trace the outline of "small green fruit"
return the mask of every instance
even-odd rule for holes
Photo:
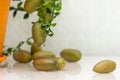
[[[17,61],[22,63],[26,63],[31,61],[32,58],[30,53],[28,51],[22,50],[18,50],[13,53],[13,58]]]
[[[55,59],[57,63],[57,69],[60,70],[64,68],[65,66],[65,60],[64,59],[60,57],[56,57]]]
[[[38,22],[34,22],[32,28],[32,37],[35,42],[38,46],[41,46],[45,41],[46,37],[46,33],[44,29],[42,29],[42,24]]]
[[[42,51],[42,48],[40,47],[34,42],[31,47],[31,53],[32,55],[37,52],[40,51]]]
[[[41,7],[42,1],[43,0],[25,0],[24,9],[26,11],[29,13],[31,13],[35,11],[36,10]]]
[[[79,50],[75,49],[66,49],[62,50],[60,54],[62,58],[63,58],[67,61],[71,62],[75,62],[81,59],[81,52]]]
[[[55,60],[56,59],[50,58],[38,58],[40,59],[36,59],[33,61],[33,65],[37,70],[44,71],[49,71],[57,69],[56,68],[56,64],[57,64]]]
[[[33,54],[33,59],[44,58],[54,58],[55,56],[55,54],[50,51],[39,51]]]
[[[104,60],[102,61],[101,61],[94,66],[93,71],[97,73],[109,73],[115,70],[116,68],[116,63],[114,61],[110,60]]]

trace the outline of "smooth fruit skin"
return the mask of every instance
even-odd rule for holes
[[[42,27],[41,23],[37,22],[34,22],[32,28],[32,37],[36,44],[40,47],[44,42],[46,38],[46,34],[45,30],[42,29]]]
[[[39,47],[34,41],[31,47],[31,53],[32,55],[37,52],[40,51],[42,51],[42,47]]]
[[[32,57],[30,53],[28,51],[22,50],[18,50],[13,53],[13,58],[17,61],[22,63],[26,63],[31,61]]]
[[[58,70],[62,70],[65,66],[65,64],[66,64],[64,59],[60,57],[56,57],[55,59],[57,63],[57,68]]]
[[[39,8],[40,8],[43,1],[44,0],[26,0],[24,6],[24,10],[25,10],[29,13],[31,13],[38,9]]]
[[[53,52],[49,51],[45,50],[47,51],[43,50],[45,51],[39,51],[33,54],[32,58],[34,59],[43,58],[55,58],[55,54]]]
[[[62,58],[63,58],[67,61],[71,62],[75,62],[81,59],[81,55],[82,56],[80,51],[76,49],[65,49],[63,50],[62,50],[60,54]]]
[[[116,68],[116,63],[114,61],[110,60],[103,60],[101,61],[94,66],[93,71],[97,73],[108,73],[113,72]]]
[[[33,60],[33,66],[38,70],[43,71],[47,71],[56,70],[56,61],[54,59],[50,58],[41,58]]]

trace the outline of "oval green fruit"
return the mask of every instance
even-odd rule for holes
[[[79,50],[75,49],[66,49],[62,50],[60,54],[62,58],[63,58],[67,61],[71,62],[75,62],[81,59],[81,52]]]
[[[33,12],[39,8],[40,8],[43,0],[26,0],[24,6],[24,11],[25,9],[28,13],[32,13]]]
[[[33,54],[33,59],[44,58],[54,58],[55,56],[55,54],[50,51],[39,51]]]
[[[40,59],[36,59],[33,61],[33,65],[37,70],[44,71],[49,71],[57,69],[56,68],[56,63],[55,59],[49,58],[38,58]]]
[[[38,46],[41,46],[44,42],[46,38],[46,34],[45,30],[42,29],[42,27],[41,23],[37,22],[34,22],[32,28],[32,37],[35,42]]]
[[[31,61],[32,60],[32,56],[31,55],[28,51],[22,50],[18,50],[13,53],[13,58],[17,61],[22,63],[26,63]]]
[[[58,70],[60,70],[64,68],[65,66],[65,60],[64,59],[60,57],[56,57],[55,59],[57,63],[57,65],[56,65]]]
[[[31,47],[31,53],[32,55],[38,51],[42,51],[42,47],[40,47],[34,42]]]
[[[109,73],[115,70],[116,68],[116,63],[114,61],[110,60],[103,60],[99,62],[94,66],[93,71],[97,73]]]

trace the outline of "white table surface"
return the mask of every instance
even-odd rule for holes
[[[81,60],[75,63],[68,63],[67,61],[65,68],[63,70],[49,71],[48,72],[42,71],[38,71],[33,68],[31,64],[27,64],[15,63],[13,66],[13,70],[9,72],[7,68],[1,68],[0,71],[0,80],[120,80],[120,57],[118,56],[113,56],[115,57],[109,56],[98,56],[100,57],[96,56],[84,56]],[[114,60],[116,62],[117,66],[116,70],[114,72],[107,74],[98,74],[92,71],[93,66],[98,62],[102,60],[104,60],[107,59]]]

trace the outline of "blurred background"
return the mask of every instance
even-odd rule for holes
[[[62,0],[63,4],[62,10],[60,15],[56,18],[57,26],[53,30],[55,34],[53,37],[47,37],[47,39],[45,43],[44,49],[53,51],[55,54],[59,55],[60,51],[65,48],[72,48],[79,49],[82,53],[83,55],[92,56],[97,56],[95,55],[102,56],[112,56],[110,55],[116,56],[120,55],[120,0]],[[19,42],[20,41],[25,40],[29,37],[31,37],[31,29],[32,25],[31,22],[33,22],[37,20],[38,18],[36,14],[36,13],[31,14],[29,18],[26,20],[23,19],[24,12],[18,12],[16,17],[14,19],[13,16],[13,11],[10,11],[9,16],[7,28],[5,41],[4,45],[8,47],[15,47]],[[24,48],[22,49],[30,50],[30,47],[26,45],[22,47]],[[12,0],[11,5],[17,5],[15,1],[13,1]]]

